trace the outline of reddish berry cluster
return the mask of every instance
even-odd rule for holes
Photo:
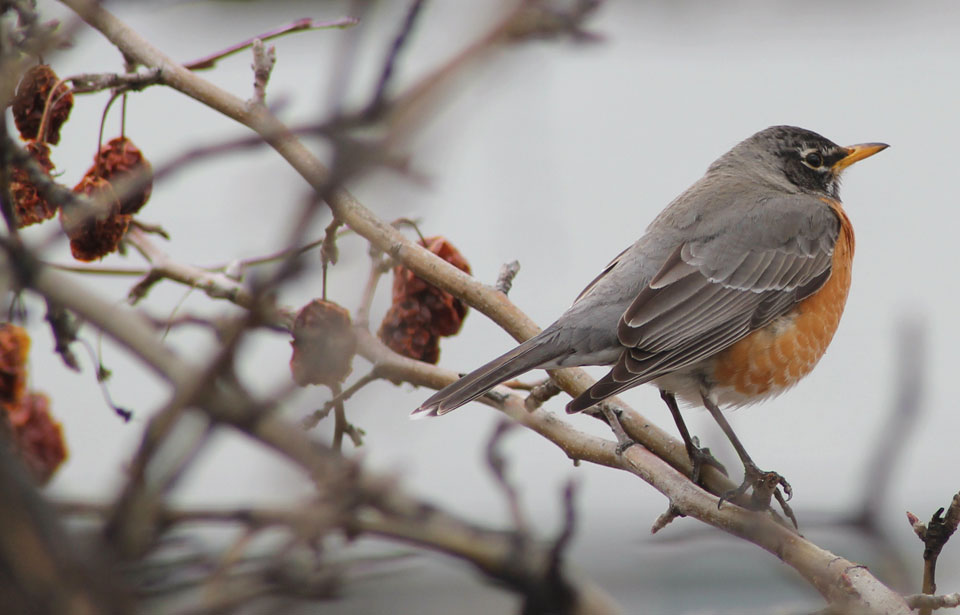
[[[467,312],[467,306],[459,299],[427,282],[402,265],[394,268],[393,295],[392,304],[383,321],[379,333],[380,339],[397,353],[434,364],[439,360],[439,337],[456,335]],[[424,239],[421,245],[466,273],[470,273],[469,264],[459,251],[442,236]]]
[[[45,394],[26,391],[27,375],[26,363],[30,346],[30,338],[23,328],[7,323],[0,323],[0,401],[13,432],[13,440],[16,450],[30,473],[39,484],[47,482],[66,457],[67,453],[60,424],[53,419],[49,410],[49,400]]]
[[[95,207],[83,208],[49,201],[27,172],[26,165],[14,166],[11,177],[11,190],[17,226],[21,227],[51,219],[59,209],[61,224],[70,241],[73,256],[79,260],[90,261],[100,258],[116,250],[129,225],[132,215],[139,211],[149,198],[152,190],[152,167],[137,147],[127,137],[117,137],[101,148],[95,156],[93,164],[73,191],[89,198],[95,203]],[[73,104],[73,97],[69,89],[47,65],[39,65],[28,70],[19,83],[13,105],[14,119],[22,138],[27,140],[26,150],[49,178],[54,168],[48,144],[57,144],[60,139],[60,128],[67,119]],[[122,196],[115,193],[119,186],[123,191]]]

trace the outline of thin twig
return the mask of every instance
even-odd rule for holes
[[[364,114],[370,117],[377,115],[386,104],[386,93],[395,69],[396,63],[400,53],[408,40],[424,4],[424,0],[412,0],[403,23],[392,44],[385,61],[372,98]]]
[[[943,547],[954,533],[960,524],[960,493],[956,493],[953,498],[944,516],[944,508],[938,509],[933,515],[929,523],[924,526],[915,516],[908,512],[908,518],[915,532],[924,544],[923,558],[924,566],[923,570],[922,593],[929,595],[936,595],[936,566],[938,558]],[[920,615],[929,615],[933,609],[925,605],[920,607]]]
[[[507,296],[511,290],[513,281],[520,269],[520,263],[516,259],[503,265],[500,270],[495,286],[495,288]]]
[[[370,372],[360,378],[333,398],[325,403],[321,409],[315,411],[301,421],[304,429],[311,429],[317,425],[322,419],[326,417],[337,404],[341,404],[367,385],[381,378],[376,365]]]
[[[370,313],[378,284],[382,276],[391,268],[388,260],[383,258],[381,252],[375,248],[371,248],[370,252],[371,264],[370,271],[367,278],[359,305],[355,313],[354,323],[356,326],[368,329],[370,324]]]
[[[502,442],[508,432],[517,427],[515,423],[505,420],[499,420],[496,425],[487,443],[486,450],[486,457],[487,465],[495,479],[496,484],[504,495],[507,502],[514,530],[523,535],[527,533],[528,527],[519,502],[519,494],[516,488],[509,480],[506,475],[507,467],[507,461],[500,448]]]
[[[47,95],[37,132],[37,140],[44,143],[48,142],[47,133],[49,119],[53,109],[60,101],[64,97],[70,94],[70,89],[65,87],[65,92],[57,94],[59,89],[64,86],[65,79],[58,79]],[[53,99],[56,95],[56,100]]]
[[[80,372],[80,367],[78,361],[71,348],[72,344],[77,341],[78,325],[63,307],[46,301],[47,311],[45,319],[49,324],[55,340],[55,352],[59,354],[64,364],[73,371]]]
[[[161,71],[158,67],[135,73],[87,73],[75,75],[65,78],[64,81],[71,83],[73,94],[93,93],[109,89],[116,89],[122,91],[138,91],[150,86],[161,83]]]
[[[931,611],[946,608],[956,608],[960,607],[960,593],[953,593],[942,595],[914,594],[905,597],[907,604],[913,609],[917,609]]]
[[[343,436],[346,430],[347,422],[344,405],[341,395],[342,392],[339,384],[332,384],[330,389],[334,396],[335,401],[333,405],[335,421],[332,448],[336,451],[341,451]]]
[[[266,89],[271,73],[276,62],[276,50],[274,46],[266,47],[260,38],[253,40],[252,47],[254,60],[252,66],[254,74],[254,81],[253,94],[250,100],[251,104],[266,105]]]
[[[342,29],[352,27],[358,23],[357,19],[348,17],[325,21],[318,21],[311,18],[301,18],[287,25],[262,33],[209,55],[183,64],[187,70],[202,70],[212,68],[219,60],[244,50],[253,45],[255,40],[267,41],[287,34],[309,30],[326,29]]]
[[[336,264],[339,258],[339,252],[336,245],[337,231],[342,224],[338,219],[334,218],[325,229],[325,233],[321,248],[322,282],[322,291],[321,296],[325,301],[327,296],[327,281],[328,265],[332,264]]]
[[[676,519],[684,516],[680,512],[672,503],[668,503],[667,510],[659,516],[657,518],[654,522],[649,533],[655,534],[664,528]]]

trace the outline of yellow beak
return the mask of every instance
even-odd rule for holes
[[[836,162],[833,166],[833,172],[838,173],[854,163],[871,156],[889,147],[889,145],[882,143],[865,143],[863,144],[858,144],[847,147],[847,155]]]

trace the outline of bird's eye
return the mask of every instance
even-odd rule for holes
[[[823,163],[823,158],[818,152],[812,152],[807,154],[804,158],[804,162],[810,167],[814,169],[820,168]]]

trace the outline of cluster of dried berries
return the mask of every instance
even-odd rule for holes
[[[30,345],[30,338],[22,328],[8,323],[0,323],[0,404],[12,429],[15,448],[29,471],[39,484],[46,483],[67,456],[61,426],[52,417],[49,411],[49,399],[40,393],[26,391],[27,374],[26,363]]]
[[[152,168],[135,145],[125,137],[118,137],[103,146],[93,164],[75,188],[74,192],[86,195],[101,206],[97,211],[78,211],[74,208],[61,208],[61,224],[70,241],[71,250],[74,257],[82,261],[91,261],[115,251],[127,229],[133,214],[139,211],[149,198],[152,191]],[[135,187],[123,186],[125,198],[119,199],[113,187],[120,182],[136,182]]]
[[[314,300],[302,308],[298,314],[293,327],[293,339],[291,343],[293,350],[290,366],[294,381],[300,386],[306,386],[310,384],[321,384],[332,387],[344,381],[351,371],[353,357],[356,351],[356,338],[351,328],[351,320],[348,311],[335,303],[319,300]]]
[[[397,353],[434,364],[439,360],[439,337],[455,335],[460,329],[468,307],[460,300],[420,278],[407,268],[398,265],[394,270],[392,304],[382,323],[378,334],[381,340]],[[470,273],[469,265],[463,256],[444,238],[439,236],[425,239],[421,244],[432,252],[466,273]]]
[[[50,203],[42,196],[25,168],[17,166],[12,169],[10,186],[14,207],[14,214],[19,228],[47,220],[53,217],[57,211],[56,205]],[[37,141],[29,141],[25,149],[48,176],[54,167],[50,157],[50,150],[47,144]]]
[[[57,144],[60,139],[60,128],[68,118],[73,105],[73,97],[70,90],[47,65],[39,65],[27,70],[18,85],[12,106],[14,120],[22,138],[27,141],[26,150],[46,175],[50,176],[54,168],[48,144]],[[55,215],[57,206],[45,200],[23,165],[17,165],[12,170],[10,184],[17,226],[23,227],[50,219]],[[40,137],[41,126],[44,134]]]
[[[76,207],[61,209],[61,223],[70,240],[72,254],[79,260],[88,261],[100,258],[116,250],[134,214],[140,210],[149,198],[152,190],[152,167],[137,147],[127,137],[118,137],[103,146],[94,158],[94,163],[73,191],[91,198],[97,203],[96,211],[80,210]],[[14,119],[22,138],[28,141],[26,149],[48,177],[53,170],[48,144],[59,143],[60,128],[69,115],[74,100],[70,90],[47,65],[39,65],[26,72],[18,86],[13,106]],[[46,201],[24,166],[13,168],[11,186],[17,225],[22,227],[52,218],[60,205]],[[116,197],[117,189],[122,190],[122,199]]]

